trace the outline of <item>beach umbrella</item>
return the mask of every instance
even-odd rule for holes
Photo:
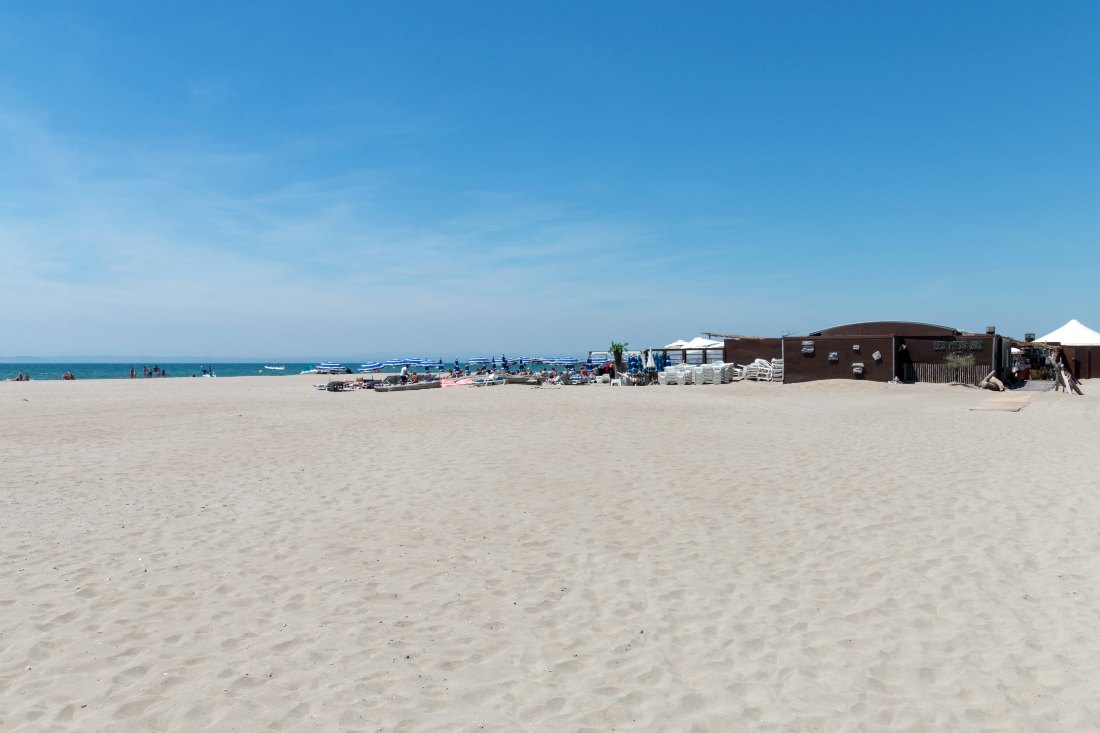
[[[383,368],[383,363],[376,361],[372,361],[361,364],[358,371],[364,373],[376,371]]]
[[[390,359],[383,362],[383,365],[387,367],[414,366],[420,363],[420,359],[400,358]]]
[[[443,364],[441,360],[431,361],[433,360],[419,360],[415,362],[417,366],[428,367],[437,367],[441,368]]]
[[[467,364],[487,364],[491,363],[490,358],[486,357],[476,357],[465,360]]]

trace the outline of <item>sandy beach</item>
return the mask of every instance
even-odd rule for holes
[[[1100,459],[1096,450],[1100,385],[1085,383],[1085,397],[1038,393],[1021,412],[972,412],[991,392],[946,386],[837,382],[639,388],[514,386],[388,394],[315,392],[314,377],[0,383],[0,731],[1100,731]]]

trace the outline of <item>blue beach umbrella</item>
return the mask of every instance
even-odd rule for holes
[[[373,372],[378,370],[383,367],[383,363],[376,361],[372,361],[361,364],[358,371],[362,373]]]

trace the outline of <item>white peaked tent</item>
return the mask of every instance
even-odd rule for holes
[[[701,337],[696,337],[685,344],[684,348],[691,349],[718,348],[723,346],[723,342],[706,339]]]
[[[1065,346],[1083,346],[1100,345],[1100,333],[1084,325],[1074,318],[1060,328],[1035,340],[1041,343],[1058,342]]]
[[[717,348],[723,347],[723,342],[711,340],[700,337],[697,337],[689,341],[677,340],[665,346],[664,349],[694,349]]]

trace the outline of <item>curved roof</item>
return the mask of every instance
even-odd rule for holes
[[[954,337],[960,333],[957,329],[932,324],[894,321],[878,321],[841,325],[810,333],[809,336],[859,336],[876,335],[933,336]]]

